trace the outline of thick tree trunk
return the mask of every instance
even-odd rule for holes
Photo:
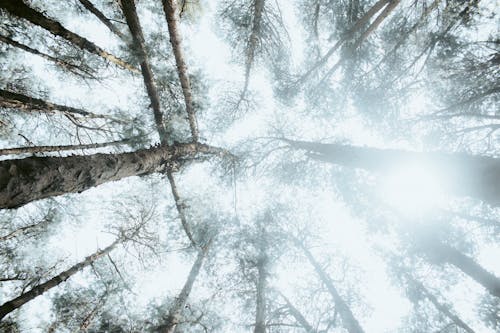
[[[26,147],[10,148],[0,149],[0,155],[18,154],[29,153],[33,154],[37,153],[62,151],[75,150],[92,149],[120,145],[131,141],[131,139],[118,140],[118,141],[98,143],[87,144],[73,145],[49,146],[40,146]]]
[[[428,246],[427,252],[430,257],[439,261],[443,261],[454,266],[483,286],[492,296],[500,297],[500,279],[486,270],[472,259],[454,248],[443,243],[436,241],[433,244]]]
[[[62,60],[47,54],[39,51],[26,45],[13,40],[11,38],[4,36],[0,36],[0,41],[22,50],[41,57],[49,61],[54,63],[64,69],[74,74],[79,75],[85,77],[94,78],[90,70],[85,69],[78,66]]]
[[[32,201],[68,193],[79,193],[97,185],[131,176],[140,176],[163,171],[179,161],[192,158],[199,154],[222,155],[226,153],[221,149],[202,144],[188,143],[168,147],[162,146],[130,152],[117,154],[97,154],[82,156],[52,157],[31,157],[19,159],[0,161],[0,208],[16,208]]]
[[[306,332],[307,333],[316,333],[316,329],[315,331],[312,326],[306,319],[302,314],[284,295],[280,293],[281,296],[285,301],[290,313],[295,319],[303,328]]]
[[[23,0],[0,0],[0,8],[3,8],[11,14],[17,16],[45,29],[54,35],[62,38],[82,49],[99,56],[123,68],[135,72],[139,71],[133,66],[109,53],[85,38],[74,33],[63,27],[60,23],[49,18],[42,13],[37,11],[25,4]]]
[[[309,151],[312,158],[334,164],[355,168],[359,168],[383,174],[388,174],[398,168],[404,168],[410,165],[427,170],[433,170],[440,179],[443,190],[459,196],[470,196],[480,199],[493,206],[500,206],[500,159],[496,158],[458,153],[424,152],[414,152],[392,149],[383,149],[336,144],[326,144],[300,141],[284,140],[289,143],[292,147]]]
[[[265,0],[254,0],[253,7],[253,12],[252,29],[248,40],[246,52],[245,67],[245,77],[244,86],[242,92],[240,96],[240,101],[244,100],[248,89],[251,74],[251,70],[255,61],[255,56],[258,45],[261,38],[261,27],[262,15],[264,8]]]
[[[59,112],[64,113],[92,118],[110,119],[110,120],[118,122],[123,122],[110,117],[89,112],[85,110],[81,109],[58,104],[55,104],[41,99],[28,96],[22,94],[0,89],[0,107],[13,108],[25,111],[33,111],[45,113]]]
[[[306,248],[302,246],[302,248],[307,258],[314,268],[316,272],[319,276],[321,280],[326,286],[334,301],[336,309],[340,315],[344,328],[350,333],[364,333],[362,328],[354,316],[346,302],[342,298],[337,291],[328,275],[321,267],[316,261],[310,252]]]
[[[167,138],[167,134],[163,122],[163,115],[160,106],[160,100],[154,79],[145,45],[142,29],[137,14],[134,0],[122,0],[121,2],[124,15],[133,38],[134,45],[138,52],[142,62],[140,63],[142,75],[151,104],[153,110],[156,127],[160,137],[160,142],[165,143]]]
[[[180,293],[176,299],[172,307],[169,312],[166,323],[159,328],[160,333],[174,333],[177,326],[181,319],[182,312],[185,306],[186,306],[187,300],[201,268],[208,251],[208,246],[204,248],[199,250],[197,257],[192,267],[187,280]]]
[[[177,9],[176,0],[162,0],[163,7],[168,27],[170,39],[176,63],[177,70],[183,93],[186,106],[186,110],[188,117],[189,125],[191,130],[192,138],[195,143],[199,138],[198,126],[193,105],[191,87],[186,64],[182,50],[181,43],[181,38],[178,30]]]
[[[0,320],[13,311],[54,287],[65,281],[73,275],[80,271],[91,264],[98,259],[112,251],[123,239],[119,238],[109,246],[102,250],[100,250],[89,256],[83,261],[62,272],[48,281],[37,286],[0,306]]]
[[[80,3],[88,10],[94,15],[112,32],[121,39],[124,39],[125,36],[121,32],[120,30],[116,28],[114,24],[99,10],[95,7],[91,1],[87,0],[79,0]]]
[[[448,306],[440,303],[434,294],[433,294],[423,286],[423,284],[408,276],[410,283],[414,285],[420,292],[423,296],[429,300],[439,312],[443,314],[451,320],[456,326],[461,327],[465,331],[469,333],[475,333],[473,329],[471,328],[456,315],[450,310]]]

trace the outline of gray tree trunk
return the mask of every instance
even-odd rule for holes
[[[213,154],[220,155],[225,154],[221,149],[198,143],[189,143],[170,146],[161,146],[124,153],[116,154],[97,154],[82,156],[77,155],[64,157],[30,157],[22,159],[15,159],[0,161],[0,208],[16,208],[32,201],[68,193],[79,193],[97,185],[131,176],[140,176],[163,171],[182,160],[190,159],[199,154]]]

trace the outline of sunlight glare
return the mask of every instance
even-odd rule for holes
[[[386,174],[381,184],[381,194],[382,200],[395,208],[399,211],[406,214],[421,214],[426,213],[441,203],[443,198],[443,186],[439,172],[433,168],[423,163],[407,163],[409,164],[399,165]]]

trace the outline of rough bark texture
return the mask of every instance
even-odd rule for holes
[[[252,29],[248,40],[246,52],[245,67],[245,77],[244,86],[242,92],[240,96],[240,101],[244,99],[248,89],[250,78],[252,68],[255,61],[255,56],[257,49],[261,36],[261,29],[262,15],[265,3],[265,0],[254,0],[253,7],[253,12]]]
[[[13,311],[54,287],[65,281],[73,275],[80,271],[91,264],[96,260],[112,251],[121,240],[122,239],[118,239],[103,250],[100,250],[89,256],[83,261],[62,272],[48,281],[37,286],[0,306],[0,320]]]
[[[494,296],[500,297],[500,279],[486,270],[472,259],[454,248],[445,244],[436,242],[434,245],[429,247],[429,251],[435,252],[430,254],[430,255],[440,260],[448,263],[456,267],[480,284]]]
[[[114,181],[127,177],[144,175],[165,170],[171,164],[195,157],[198,153],[207,154],[224,155],[223,150],[206,145],[194,143],[188,143],[168,147],[162,146],[125,153],[115,154],[96,154],[84,156],[50,157],[31,157],[19,159],[0,161],[0,208],[16,208],[32,201],[68,193],[78,193],[93,187],[107,182]]]
[[[16,148],[12,148],[0,149],[0,155],[18,154],[29,153],[33,154],[38,153],[47,152],[66,151],[71,150],[92,149],[104,147],[120,145],[126,143],[130,141],[130,139],[121,140],[110,142],[98,143],[75,145],[47,146],[20,147]]]
[[[419,290],[422,295],[430,301],[439,312],[443,314],[451,320],[452,320],[455,325],[462,328],[465,331],[469,333],[475,333],[473,329],[471,328],[456,315],[449,309],[449,307],[443,304],[438,301],[437,297],[424,287],[422,283],[413,279],[414,278],[409,278],[411,283]]]
[[[87,70],[81,68],[75,65],[62,60],[39,51],[24,44],[18,42],[8,37],[4,36],[0,36],[0,41],[22,50],[41,57],[49,61],[54,63],[64,69],[76,74],[92,77],[92,74]]]
[[[442,183],[442,188],[450,193],[461,196],[469,196],[477,198],[493,206],[500,206],[500,159],[496,158],[458,153],[424,152],[414,152],[392,149],[382,149],[336,144],[327,144],[299,141],[284,140],[293,147],[309,151],[312,158],[344,166],[364,169],[386,175],[396,168],[411,165],[433,170],[437,173]]]
[[[102,12],[95,7],[91,1],[87,0],[79,0],[80,3],[88,10],[93,14],[112,32],[117,36],[122,39],[124,39],[124,35],[116,27]]]
[[[0,0],[0,8],[4,9],[13,15],[17,16],[45,29],[54,35],[62,38],[82,49],[92,53],[101,57],[123,68],[135,72],[139,71],[133,66],[107,52],[87,39],[72,32],[65,28],[60,23],[49,18],[42,13],[35,10],[27,5],[21,0]]]
[[[176,299],[171,309],[167,318],[166,323],[159,328],[160,333],[174,333],[177,326],[180,321],[182,313],[195,281],[198,275],[203,263],[205,257],[208,251],[208,247],[200,250],[188,276],[188,278],[180,293]]]
[[[163,122],[163,115],[160,106],[160,100],[154,79],[145,45],[145,41],[139,19],[137,14],[134,0],[122,0],[121,3],[123,12],[127,22],[127,24],[132,35],[135,48],[139,53],[141,60],[140,66],[143,78],[153,111],[156,127],[160,137],[160,142],[165,143],[167,138],[167,134]]]
[[[22,94],[0,89],[0,107],[13,108],[25,111],[34,111],[48,113],[57,112],[55,111],[93,118],[112,119],[104,115],[95,114],[82,109],[52,103],[41,99],[28,96]]]
[[[282,294],[281,295],[282,297],[285,301],[291,315],[294,317],[298,324],[300,324],[304,330],[308,333],[315,333],[316,331],[297,308]]]
[[[343,326],[350,333],[362,333],[364,332],[357,320],[354,316],[346,302],[342,298],[337,291],[328,275],[321,267],[316,261],[310,252],[304,247],[302,247],[307,258],[314,268],[316,272],[319,276],[321,280],[326,286],[334,301],[336,309],[341,317]]]
[[[170,39],[176,63],[177,70],[183,93],[186,106],[186,110],[193,141],[198,141],[199,137],[198,127],[193,104],[191,88],[186,64],[182,50],[181,43],[181,38],[178,29],[178,24],[177,15],[178,17],[176,2],[175,0],[162,0],[163,7],[168,26]]]

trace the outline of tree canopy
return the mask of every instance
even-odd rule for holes
[[[0,0],[0,332],[19,332],[243,332],[266,333],[295,332],[497,332],[500,328],[500,56],[498,30],[499,14],[496,0],[83,0]]]

